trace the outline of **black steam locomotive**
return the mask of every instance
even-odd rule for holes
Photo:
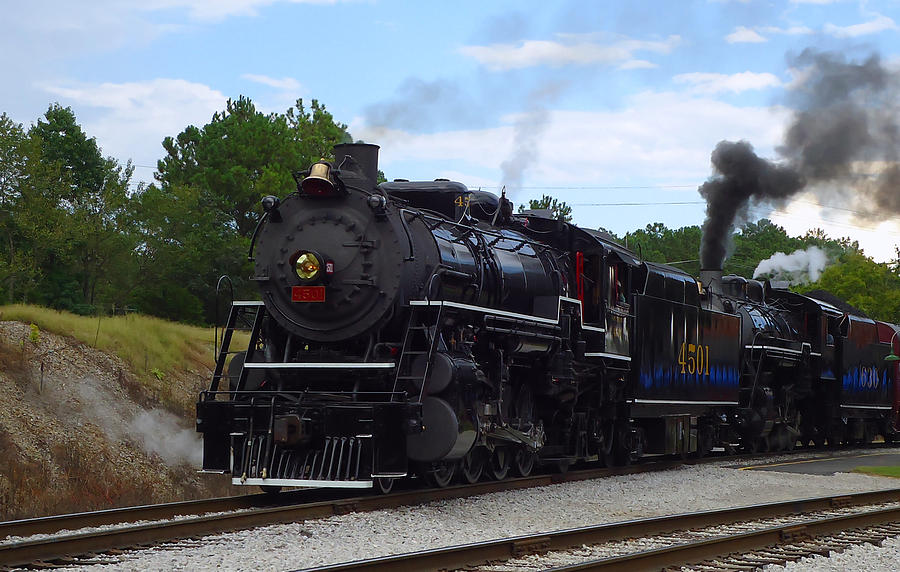
[[[376,183],[378,146],[348,143],[335,147],[335,163],[320,162],[298,176],[298,191],[284,198],[267,197],[251,250],[261,302],[233,302],[210,389],[200,394],[196,421],[204,439],[203,470],[232,474],[233,484],[391,489],[394,480],[416,474],[441,487],[456,476],[465,482],[529,474],[538,463],[563,470],[575,462],[626,463],[647,454],[704,455],[716,447],[777,450],[812,444],[871,441],[877,433],[892,439],[897,421],[896,364],[883,358],[900,350],[895,337],[900,328],[841,311],[833,305],[752,280],[705,270],[700,282],[676,268],[643,261],[604,234],[534,214],[515,215],[509,200],[450,181]],[[243,327],[250,332],[247,349],[231,350],[232,333]]]

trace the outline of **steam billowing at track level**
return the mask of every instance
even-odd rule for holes
[[[644,261],[604,233],[533,214],[515,215],[510,200],[448,180],[377,183],[378,146],[362,144],[337,145],[334,163],[319,162],[298,177],[298,190],[283,198],[266,197],[253,251],[260,300],[233,303],[224,339],[244,320],[252,333],[245,349],[223,345],[209,389],[201,394],[197,407],[198,430],[204,435],[204,469],[231,474],[236,485],[390,489],[394,481],[417,474],[434,485],[529,474],[538,464],[561,471],[576,463],[623,464],[647,454],[705,455],[714,448],[791,450],[795,445],[870,441],[877,435],[894,438],[900,398],[893,390],[897,367],[884,361],[900,328],[758,281],[728,275],[703,289],[695,278],[675,267]],[[793,174],[770,168],[765,183],[775,189]],[[743,158],[748,145],[723,145],[723,169],[735,151]],[[733,172],[743,176],[746,165],[737,163]],[[751,161],[751,169],[768,169]]]
[[[884,68],[877,53],[860,62],[849,61],[841,54],[808,49],[789,59],[797,77],[788,102],[795,108],[792,120],[785,132],[783,144],[777,148],[779,161],[770,161],[757,156],[749,142],[719,142],[712,154],[713,176],[698,189],[707,202],[700,256],[702,269],[721,269],[726,256],[729,238],[734,227],[745,219],[748,207],[758,205],[779,206],[800,192],[811,192],[824,204],[852,209],[857,216],[868,222],[887,220],[900,213],[900,73]]]

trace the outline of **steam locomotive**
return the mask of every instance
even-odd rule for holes
[[[297,176],[298,190],[284,198],[266,197],[251,250],[261,301],[233,301],[209,390],[202,391],[197,406],[197,428],[203,435],[203,470],[231,474],[233,483],[271,488],[299,486],[390,489],[395,481],[416,474],[436,486],[532,473],[537,464],[563,470],[580,461],[622,465],[646,455],[705,455],[714,449],[789,450],[797,446],[872,441],[878,434],[892,440],[898,427],[897,361],[899,327],[842,311],[834,305],[761,282],[704,269],[699,281],[679,269],[642,260],[604,234],[533,213],[516,215],[509,200],[447,180],[376,183],[378,146],[364,144],[337,145],[334,163],[321,161]],[[247,346],[232,342],[235,331],[249,331]]]

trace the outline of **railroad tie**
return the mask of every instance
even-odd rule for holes
[[[731,563],[730,559],[728,560],[716,560],[711,563],[704,563],[704,565],[709,566],[714,566],[718,569],[723,570],[752,571],[756,570],[757,566],[752,566],[733,564]]]

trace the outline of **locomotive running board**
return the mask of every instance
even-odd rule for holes
[[[391,369],[397,365],[393,362],[245,362],[243,367],[249,369]]]
[[[744,345],[745,349],[754,350],[763,350],[774,353],[779,353],[799,355],[803,354],[803,350],[765,345]],[[820,357],[823,355],[818,352],[814,352],[810,351],[809,354],[812,357]],[[804,345],[810,345],[805,343],[804,343]]]
[[[232,477],[232,485],[270,486],[293,487],[337,488],[356,489],[373,488],[373,481],[369,480],[344,481],[305,479],[246,478]]]
[[[441,306],[459,309],[532,322],[537,325],[558,326],[562,312],[561,308],[563,302],[582,307],[582,302],[577,299],[561,296],[558,297],[557,314],[556,318],[551,318],[528,314],[513,312],[457,302],[441,300],[413,300],[409,301],[409,306]],[[582,315],[580,327],[585,330],[600,333],[605,333],[605,329],[600,327],[585,325]]]
[[[632,360],[631,356],[602,352],[587,352],[583,355],[586,357],[597,357],[615,359],[631,362]]]

